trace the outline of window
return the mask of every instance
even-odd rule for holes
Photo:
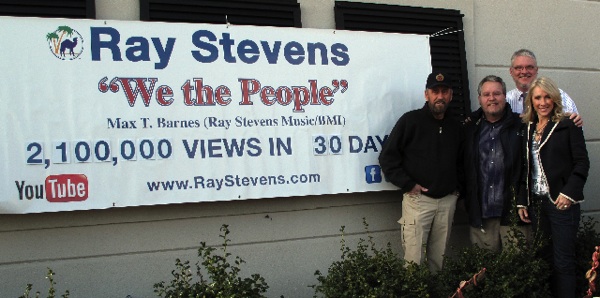
[[[432,62],[432,69],[445,72],[453,77],[453,100],[450,105],[450,110],[454,116],[462,120],[470,111],[469,87],[462,19],[463,15],[457,10],[387,5],[340,1],[336,1],[335,6],[336,29],[420,34],[432,35],[439,33],[430,38],[430,46]]]
[[[69,18],[73,18],[80,19],[84,18],[95,19],[95,0],[54,0],[50,1],[46,0],[0,0],[0,15],[5,16],[38,17]]]
[[[223,24],[227,23],[241,25],[250,25],[288,27],[301,27],[300,11],[300,7],[296,0],[198,0],[194,1],[190,0],[141,0],[140,7],[140,15],[142,20],[147,21],[181,22]]]

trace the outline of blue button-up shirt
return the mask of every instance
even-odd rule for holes
[[[479,139],[479,192],[481,196],[482,218],[488,218],[498,217],[502,216],[504,195],[503,194],[504,182],[504,154],[499,135],[499,133],[503,126],[504,119],[493,123],[484,120],[482,121]]]

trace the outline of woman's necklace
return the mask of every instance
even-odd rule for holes
[[[540,124],[540,122],[537,123],[536,128],[534,132],[536,141],[538,141],[541,139],[544,129],[548,123],[549,121],[547,120],[544,124]]]

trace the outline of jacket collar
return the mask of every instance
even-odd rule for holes
[[[550,138],[552,134],[557,127],[561,122],[554,122],[550,120],[549,124],[552,124],[550,129],[548,133],[549,126],[547,126],[542,134],[542,139],[540,140],[540,144],[539,148],[541,149],[546,143]],[[538,121],[534,122],[530,121],[528,127],[528,142],[530,142],[533,137],[533,131],[535,130],[535,126],[537,122]]]

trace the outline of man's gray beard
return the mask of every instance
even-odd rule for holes
[[[444,103],[444,105],[439,107],[434,103],[429,103],[429,105],[431,112],[435,115],[443,115],[447,109],[447,107],[448,105]]]

